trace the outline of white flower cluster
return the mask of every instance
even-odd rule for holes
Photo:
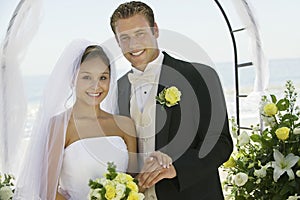
[[[12,184],[13,177],[12,175],[4,174],[3,173],[3,177],[1,173],[0,174],[0,200],[8,200],[12,199],[13,195],[13,182]]]

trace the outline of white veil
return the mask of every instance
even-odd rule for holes
[[[70,117],[71,109],[76,99],[74,81],[77,75],[78,69],[81,59],[83,53],[88,46],[97,44],[84,40],[76,40],[67,46],[58,60],[55,66],[44,90],[43,96],[36,121],[28,145],[28,149],[22,165],[20,175],[17,179],[16,188],[14,199],[46,199],[50,200],[55,199],[55,196],[62,163],[65,140],[65,134]],[[109,111],[113,109],[116,104],[116,98],[113,97],[113,93],[116,83],[115,69],[111,63],[110,67],[111,71],[111,89],[105,100],[105,110]]]
[[[24,124],[26,116],[26,109],[27,105],[26,96],[24,89],[23,80],[20,68],[22,64],[27,51],[27,48],[38,28],[41,18],[41,13],[42,1],[32,0],[20,0],[12,15],[11,19],[10,19],[4,40],[0,43],[0,123],[0,171],[7,173],[11,173],[17,176],[18,168],[19,154],[23,149],[21,137],[22,139],[24,132]]]

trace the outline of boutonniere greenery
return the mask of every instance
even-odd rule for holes
[[[160,92],[158,96],[156,96],[156,100],[163,106],[166,105],[167,107],[171,107],[175,105],[180,101],[181,93],[178,89],[178,88],[174,86],[170,86],[172,87],[165,88]]]

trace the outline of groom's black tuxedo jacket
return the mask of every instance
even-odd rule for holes
[[[163,152],[171,156],[177,173],[175,178],[162,180],[156,184],[156,193],[159,200],[166,200],[170,199],[175,200],[216,200],[223,199],[223,196],[218,171],[218,167],[228,159],[232,151],[233,146],[228,126],[226,107],[221,85],[218,76],[214,70],[208,66],[196,63],[190,63],[176,59],[164,52],[164,57],[157,94],[166,87],[175,86],[180,90],[182,94],[180,103],[174,106],[162,108],[158,102],[156,106],[156,126],[155,149]],[[130,116],[130,98],[131,87],[126,74],[118,82],[118,93],[119,113],[122,115]]]

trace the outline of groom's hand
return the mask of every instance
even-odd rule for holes
[[[176,177],[176,171],[174,167],[171,163],[172,163],[172,159],[167,155],[158,151],[152,153],[149,158],[146,159],[145,163],[141,172],[137,177],[139,182],[140,187],[147,188],[148,188],[154,185],[159,181],[165,178],[171,179],[172,178]]]

